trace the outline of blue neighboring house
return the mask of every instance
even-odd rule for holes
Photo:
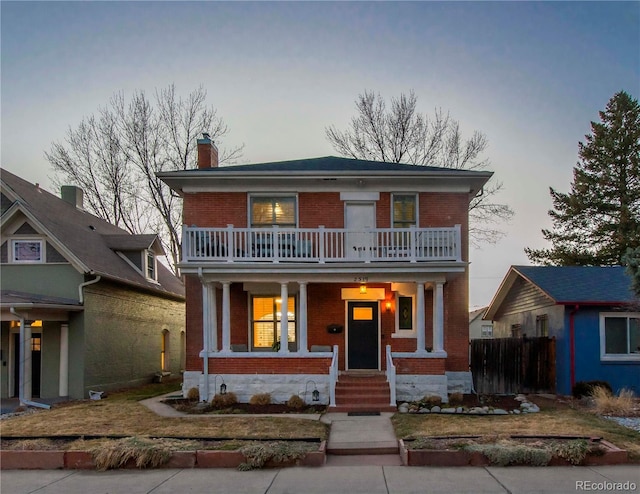
[[[631,289],[631,280],[624,267],[538,266],[512,266],[502,282],[483,318],[493,322],[494,338],[544,336],[556,338],[556,394],[570,395],[574,383],[581,381],[603,380],[608,382],[616,393],[623,388],[633,389],[636,395],[640,394],[640,302]]]

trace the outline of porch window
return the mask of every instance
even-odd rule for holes
[[[278,297],[253,296],[252,301],[252,346],[254,350],[261,351],[267,351],[273,349],[274,345],[280,338],[280,323],[282,319],[282,300]],[[288,326],[287,330],[289,344],[296,342],[296,321],[295,298],[290,296],[288,300],[286,313]]]
[[[603,360],[636,359],[640,360],[640,313],[602,313],[600,316],[600,337],[601,357]]]
[[[268,227],[276,225],[287,228],[296,228],[296,196],[251,196],[250,201],[251,227]]]

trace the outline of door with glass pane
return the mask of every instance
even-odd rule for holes
[[[347,366],[348,370],[367,369],[379,370],[378,302],[348,302],[348,345]]]

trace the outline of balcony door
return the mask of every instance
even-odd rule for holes
[[[374,246],[374,233],[368,233],[367,230],[375,228],[376,224],[375,203],[371,202],[351,202],[345,204],[345,227],[348,231],[346,235],[345,243],[346,257],[354,259],[359,258],[370,258],[372,254],[372,250]]]

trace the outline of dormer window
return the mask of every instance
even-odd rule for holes
[[[146,275],[148,279],[152,280],[157,281],[157,277],[156,260],[155,254],[150,250],[146,250]]]
[[[11,242],[12,262],[17,263],[44,263],[44,241],[40,239],[13,239]]]

